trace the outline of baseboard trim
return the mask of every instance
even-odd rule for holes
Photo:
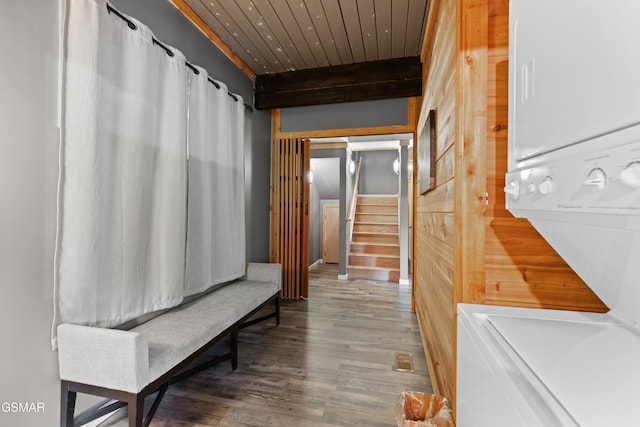
[[[323,264],[323,259],[319,259],[309,266],[309,269],[313,268],[321,264]]]
[[[410,282],[409,279],[399,279],[399,285],[402,286],[410,286]]]

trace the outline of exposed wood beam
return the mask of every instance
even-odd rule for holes
[[[360,63],[261,75],[256,77],[256,94],[255,105],[257,109],[268,109],[358,101],[422,96],[422,67],[418,56]]]
[[[217,47],[221,50],[223,54],[229,58],[239,69],[253,81],[256,81],[256,76],[241,58],[236,55],[228,46],[206,23],[203,19],[199,17],[193,9],[183,0],[170,0],[171,3],[179,10]]]

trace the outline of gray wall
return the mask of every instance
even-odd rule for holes
[[[398,194],[398,177],[393,170],[393,162],[399,155],[398,150],[383,150],[379,151],[365,151],[360,153],[361,162],[360,177],[358,184],[358,193],[364,195],[388,194],[386,195]]]
[[[8,413],[0,410],[0,425],[17,427],[54,426],[59,423],[59,380],[57,372],[57,354],[51,350],[50,331],[53,313],[53,260],[55,236],[58,149],[57,110],[58,24],[58,3],[50,0],[35,0],[27,2],[7,2],[3,4],[0,31],[1,40],[11,41],[5,44],[3,65],[0,70],[0,199],[2,206],[0,210],[0,284],[2,288],[0,340],[2,347],[0,354],[0,402],[44,403],[44,412],[32,413]]]
[[[399,125],[404,125],[408,123],[407,110],[407,98],[402,98],[335,104],[302,107],[286,108],[281,110],[281,128],[283,132],[289,132],[309,130],[324,130],[369,127]]]
[[[310,186],[310,196],[309,219],[309,265],[312,265],[322,257],[322,250],[321,246],[322,242],[322,201],[317,186],[313,181]]]
[[[0,29],[0,38],[11,41],[4,46],[5,60],[0,72],[0,198],[2,205],[0,212],[0,282],[3,293],[0,303],[2,315],[0,365],[0,402],[44,403],[44,412],[28,413],[8,413],[0,410],[0,425],[16,427],[54,426],[59,424],[59,382],[56,352],[51,351],[50,332],[53,310],[53,259],[55,238],[58,149],[57,109],[58,34],[59,28],[58,2],[50,0],[32,0],[28,2],[6,2],[3,7]],[[232,65],[166,0],[116,0],[113,4],[150,26],[159,39],[182,50],[189,60],[208,69],[211,75],[228,84],[231,90],[252,101],[252,82]],[[252,139],[246,144],[247,162],[247,204],[248,260],[268,260],[269,206],[270,114],[255,111],[251,115]]]

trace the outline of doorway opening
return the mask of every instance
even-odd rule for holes
[[[310,193],[310,240],[309,257],[310,265],[335,262],[335,258],[326,259],[322,235],[331,235],[338,227],[339,279],[355,278],[390,281],[404,285],[410,285],[412,228],[411,206],[413,150],[413,133],[331,138],[312,138],[310,167],[313,178]],[[334,228],[324,231],[325,205],[330,216],[337,209],[338,223],[330,222],[325,226]]]

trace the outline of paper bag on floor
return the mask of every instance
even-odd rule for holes
[[[398,427],[454,427],[451,410],[448,403],[447,399],[441,396],[416,392],[402,392],[396,404],[396,418]]]

